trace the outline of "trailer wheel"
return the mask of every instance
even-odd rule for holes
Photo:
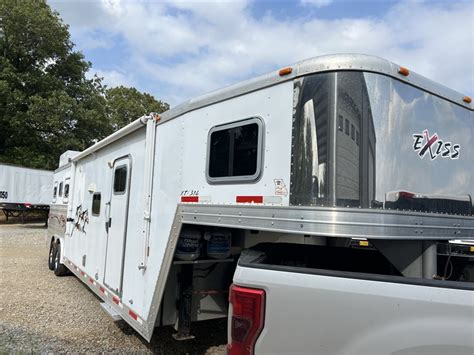
[[[56,245],[55,249],[56,249],[54,260],[54,274],[57,276],[63,276],[67,275],[68,271],[68,270],[65,265],[61,264],[60,259],[61,261],[61,252],[60,243],[55,243]]]
[[[50,270],[54,270],[55,268],[55,258],[56,248],[56,244],[53,239],[50,244],[50,246],[48,258],[48,267]]]

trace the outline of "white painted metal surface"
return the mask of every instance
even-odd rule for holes
[[[51,203],[52,195],[53,171],[34,169],[0,163],[0,203],[13,203],[30,204],[34,205],[39,204],[43,204],[47,205]]]
[[[260,355],[271,354],[328,354],[350,355],[357,354],[375,355],[396,354],[411,355],[456,354],[471,355],[474,351],[474,291],[462,290],[356,279],[238,267],[234,277],[234,284],[262,289],[266,291],[265,326],[256,344],[255,353]]]

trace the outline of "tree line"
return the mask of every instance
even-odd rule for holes
[[[66,150],[82,150],[146,113],[153,112],[162,112],[170,108],[167,103],[155,99],[152,95],[140,92],[134,88],[121,87],[108,88],[99,76],[87,77],[86,73],[91,69],[92,64],[85,59],[83,54],[75,49],[70,37],[68,26],[63,22],[58,13],[52,10],[44,0],[0,0],[0,162],[53,170],[57,167],[59,155]]]

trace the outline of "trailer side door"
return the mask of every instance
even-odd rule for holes
[[[123,270],[126,242],[127,224],[129,205],[129,197],[131,170],[131,158],[128,156],[119,158],[114,161],[113,168],[110,200],[108,203],[108,217],[106,221],[107,241],[104,280],[104,284],[110,289],[116,292],[120,296],[122,292]]]

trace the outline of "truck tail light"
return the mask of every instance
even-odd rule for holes
[[[229,300],[232,306],[231,325],[231,337],[230,342],[227,346],[227,355],[249,355],[254,354],[254,350],[255,344],[264,326],[265,298],[265,290],[242,287],[231,284],[230,291]]]

